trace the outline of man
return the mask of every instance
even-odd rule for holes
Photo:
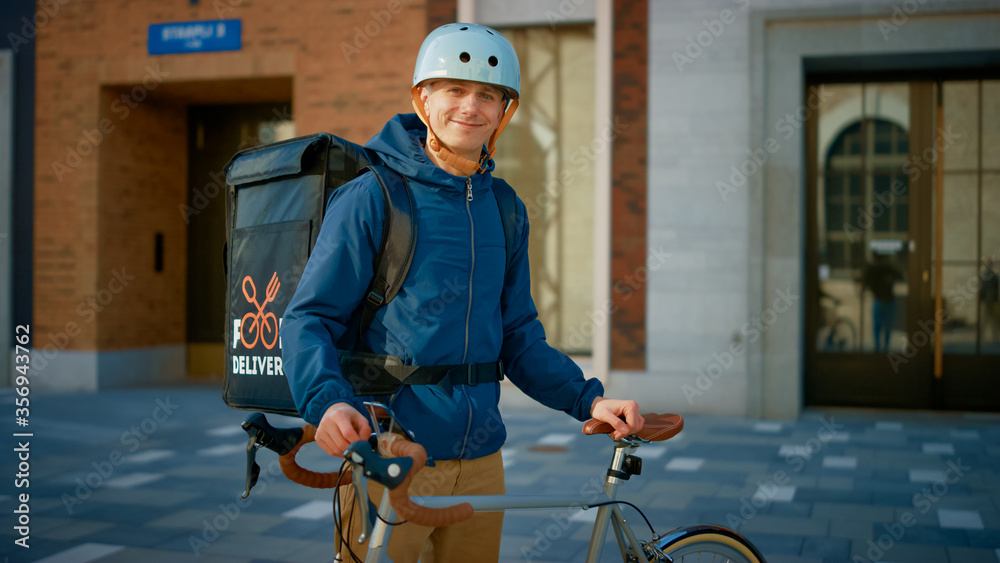
[[[874,342],[876,351],[888,350],[895,316],[895,283],[903,279],[902,275],[890,262],[886,255],[876,252],[872,263],[867,266],[862,275],[862,287],[870,290],[873,296],[872,313]]]
[[[600,381],[586,379],[572,360],[547,345],[530,294],[527,247],[528,231],[525,206],[518,198],[514,254],[507,259],[505,236],[491,176],[495,141],[516,109],[520,86],[518,60],[510,43],[494,29],[470,24],[447,24],[428,35],[418,53],[411,93],[416,114],[396,115],[365,147],[378,153],[386,165],[406,178],[413,192],[418,235],[412,264],[397,296],[380,309],[362,341],[371,352],[390,355],[416,366],[470,365],[480,374],[504,370],[513,383],[534,399],[582,420],[592,417],[612,423],[616,439],[639,430],[643,423],[635,402],[605,399]],[[307,421],[317,425],[317,442],[329,455],[340,456],[351,442],[368,438],[372,427],[338,362],[338,351],[351,347],[353,319],[372,278],[372,259],[380,245],[385,214],[380,188],[372,174],[366,174],[338,189],[330,202],[317,244],[324,252],[314,252],[285,314],[281,331],[285,370],[299,410]],[[410,489],[412,495],[504,493],[501,447],[507,437],[497,408],[500,386],[497,376],[474,384],[448,377],[433,385],[405,385],[389,398],[391,408],[436,463],[420,472]],[[494,561],[498,558],[502,514],[478,514],[468,521],[439,530],[404,524],[393,531],[388,555],[395,561]],[[356,529],[351,531],[352,551],[363,554]]]

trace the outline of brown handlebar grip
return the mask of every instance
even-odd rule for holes
[[[305,469],[298,464],[295,458],[301,447],[306,444],[315,441],[316,426],[306,424],[303,428],[303,436],[293,449],[286,454],[279,457],[280,468],[286,477],[296,483],[312,488],[326,489],[336,487],[339,479],[341,485],[352,483],[352,476],[350,472],[345,473],[342,480],[339,472],[321,473]]]
[[[414,463],[404,481],[397,488],[389,490],[389,501],[399,516],[409,522],[419,525],[431,527],[445,527],[469,519],[473,514],[472,506],[467,502],[441,508],[432,508],[419,505],[411,500],[408,493],[409,486],[417,472],[425,466],[427,458],[426,452],[420,444],[406,440],[399,434],[385,433],[379,439],[379,450],[392,457],[410,457]]]

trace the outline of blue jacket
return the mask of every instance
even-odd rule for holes
[[[413,192],[418,233],[413,262],[395,300],[380,308],[364,338],[371,351],[397,356],[407,364],[429,366],[503,361],[512,382],[540,403],[586,421],[592,401],[604,391],[597,379],[585,380],[580,369],[570,359],[548,345],[530,293],[526,208],[519,198],[515,204],[521,217],[505,286],[506,246],[498,205],[491,191],[491,169],[468,178],[450,175],[427,158],[422,145],[427,129],[415,114],[396,115],[366,146],[380,154],[386,165],[408,178]],[[339,368],[337,347],[350,348],[345,336],[373,274],[373,258],[380,245],[385,212],[381,193],[373,174],[366,174],[336,190],[328,204],[318,241],[283,318],[281,330],[284,369],[300,413],[306,421],[317,425],[326,409],[335,402],[348,402],[365,412]],[[391,408],[435,460],[479,458],[498,451],[507,437],[498,408],[500,383],[467,386],[406,386],[392,397]]]

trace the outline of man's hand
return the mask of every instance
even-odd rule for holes
[[[368,439],[372,432],[367,418],[348,403],[341,402],[330,406],[324,413],[316,432],[316,442],[327,453],[332,456],[342,457],[349,445],[354,442]]]
[[[593,418],[611,424],[615,429],[611,436],[615,441],[640,431],[644,424],[644,419],[639,413],[636,401],[628,400],[607,399],[602,397],[596,397],[592,404],[590,413]],[[626,418],[624,422],[618,417],[622,415]]]

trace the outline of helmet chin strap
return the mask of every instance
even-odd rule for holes
[[[418,86],[413,86],[411,90],[412,105],[420,119],[427,127],[427,147],[440,161],[457,170],[463,175],[468,176],[484,171],[495,152],[495,142],[512,117],[518,105],[518,99],[511,99],[502,117],[498,126],[489,139],[486,152],[478,162],[467,159],[455,153],[442,144],[436,136],[430,124],[419,95]]]

